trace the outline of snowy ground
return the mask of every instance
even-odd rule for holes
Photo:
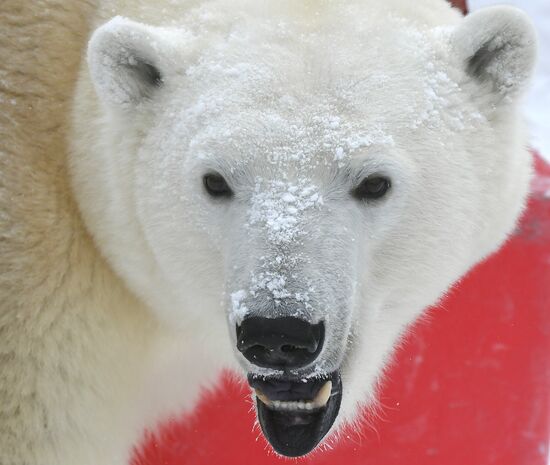
[[[471,11],[486,6],[496,4],[509,4],[519,7],[529,14],[538,30],[539,42],[539,59],[535,76],[530,91],[525,100],[525,110],[531,133],[531,143],[550,163],[550,0],[468,0],[468,5]]]

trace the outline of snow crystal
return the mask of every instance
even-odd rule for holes
[[[266,180],[261,178],[257,178],[248,215],[247,228],[252,229],[260,229],[267,237],[270,244],[278,248],[282,246],[286,248],[292,243],[299,243],[300,238],[307,234],[305,226],[309,214],[323,205],[323,200],[318,187],[304,178],[295,182]],[[293,254],[277,254],[273,256],[264,257],[260,268],[254,271],[250,278],[249,294],[254,297],[260,294],[269,294],[277,306],[283,299],[292,299],[302,305],[296,305],[292,316],[300,317],[303,310],[311,310],[309,291],[302,288],[296,292],[289,285],[289,281],[295,281],[298,277],[289,271],[294,268],[300,256],[300,252]]]
[[[278,245],[290,242],[303,233],[302,222],[305,212],[323,205],[322,197],[319,193],[317,186],[301,181],[296,184],[283,181],[269,181],[257,178],[248,218],[248,227],[259,225],[267,230],[268,239],[274,244]]]
[[[252,276],[252,284],[250,289],[251,295],[256,296],[259,291],[264,290],[268,290],[276,302],[292,296],[291,292],[286,289],[286,280],[285,276],[279,273],[270,271],[259,272],[258,276]]]
[[[248,308],[242,302],[247,296],[247,292],[244,290],[239,290],[231,294],[232,312],[234,317],[239,321],[240,321],[245,317],[248,312]]]
[[[458,83],[449,76],[440,62],[438,47],[443,48],[448,47],[449,39],[452,29],[445,27],[436,27],[424,32],[412,29],[406,32],[416,39],[415,53],[421,58],[421,62],[425,63],[423,73],[423,95],[421,107],[417,109],[417,117],[412,120],[411,128],[416,129],[422,126],[439,127],[446,124],[455,131],[460,131],[470,128],[484,118],[479,112],[472,112],[458,101],[456,96],[460,96],[462,91]],[[437,44],[436,49],[431,45]]]

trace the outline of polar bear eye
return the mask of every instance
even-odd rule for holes
[[[353,189],[351,193],[353,197],[359,200],[373,200],[382,198],[387,193],[391,186],[390,179],[383,176],[371,176],[363,179],[359,185]]]
[[[216,173],[210,173],[203,176],[203,183],[206,190],[209,195],[216,198],[224,197],[228,198],[232,196],[233,192],[224,178],[220,174]]]

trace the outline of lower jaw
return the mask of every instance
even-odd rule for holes
[[[265,437],[277,453],[289,457],[297,457],[305,455],[312,451],[326,435],[335,421],[340,407],[342,396],[342,386],[339,372],[335,372],[331,374],[332,386],[332,392],[326,405],[322,408],[313,411],[293,410],[289,411],[273,410],[266,406],[261,400],[257,399],[258,419]]]

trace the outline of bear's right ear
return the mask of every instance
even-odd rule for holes
[[[157,28],[149,26],[120,17],[116,17],[94,31],[88,45],[87,61],[93,83],[98,96],[104,103],[117,106],[131,107],[152,96],[163,84],[165,69],[167,65],[166,52],[169,47],[165,38]]]

